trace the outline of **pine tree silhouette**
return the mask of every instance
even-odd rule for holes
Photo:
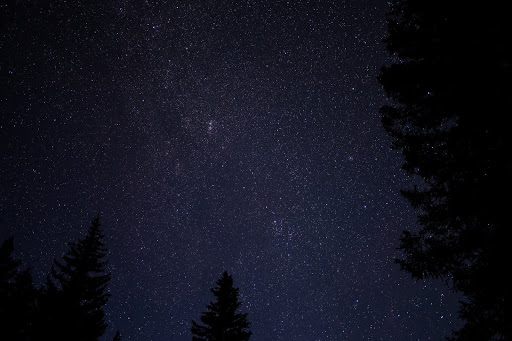
[[[459,314],[467,324],[454,334],[457,340],[501,340],[510,337],[510,322],[505,321],[505,297],[511,295],[507,272],[508,244],[507,232],[509,228],[508,199],[512,188],[511,173],[512,138],[506,118],[512,104],[511,68],[512,56],[508,34],[512,29],[505,5],[501,3],[451,2],[440,0],[395,0],[388,20],[387,48],[394,56],[395,63],[382,69],[379,79],[391,101],[390,105],[381,107],[383,125],[393,139],[394,147],[401,149],[405,159],[403,169],[426,180],[420,185],[402,192],[414,208],[418,209],[419,230],[407,230],[403,232],[399,249],[403,251],[402,257],[396,261],[415,278],[443,278],[456,290],[466,295]]]
[[[252,333],[248,329],[250,325],[247,319],[247,314],[236,313],[241,304],[238,300],[239,289],[233,287],[233,283],[232,276],[225,271],[221,278],[216,282],[217,287],[210,289],[210,290],[216,298],[216,302],[210,302],[207,307],[209,311],[202,313],[200,320],[205,325],[201,325],[192,320],[192,329],[193,341],[244,341],[249,340]]]
[[[38,326],[40,336],[54,340],[75,340],[94,341],[103,335],[107,326],[103,309],[110,296],[106,291],[111,275],[105,271],[107,263],[104,259],[108,253],[103,242],[104,236],[100,228],[99,217],[95,217],[85,238],[76,243],[69,243],[69,249],[62,258],[62,261],[55,260],[51,273],[51,277],[56,280],[57,284],[49,277],[42,293],[41,302],[41,310],[39,316],[42,320]]]

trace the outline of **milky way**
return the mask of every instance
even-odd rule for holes
[[[92,218],[100,212],[110,251],[111,299],[105,308],[110,326],[104,339],[110,339],[117,328],[126,340],[190,340],[191,319],[197,320],[211,298],[209,290],[225,269],[232,274],[252,326],[253,340],[439,340],[461,324],[456,317],[457,298],[440,282],[415,282],[393,262],[401,230],[415,228],[415,214],[398,192],[415,181],[401,170],[402,159],[381,126],[378,110],[387,101],[376,79],[381,65],[392,63],[384,47],[386,2],[382,1],[126,1],[80,1],[36,4],[10,1],[2,6],[0,122],[1,155],[0,176],[0,237],[15,236],[16,255],[31,265],[36,282],[41,283],[55,258],[64,253],[67,243],[83,236]]]

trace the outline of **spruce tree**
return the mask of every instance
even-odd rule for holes
[[[232,276],[225,271],[221,278],[216,282],[217,287],[210,289],[210,290],[216,298],[216,302],[211,302],[207,305],[208,311],[203,313],[200,319],[203,325],[197,323],[192,320],[192,332],[194,341],[244,341],[249,340],[252,333],[248,329],[250,325],[247,319],[247,313],[236,313],[241,304],[238,300],[239,289],[233,287],[233,281]]]
[[[107,302],[110,295],[106,290],[111,276],[106,270],[107,263],[105,259],[107,250],[103,242],[104,236],[100,227],[99,216],[93,220],[86,236],[77,243],[69,243],[69,249],[62,258],[62,261],[55,260],[51,275],[56,281],[56,286],[49,277],[42,299],[42,314],[47,320],[41,324],[42,334],[54,340],[67,340],[71,339],[89,341],[98,340],[104,333],[107,326],[103,307]]]
[[[399,249],[404,252],[397,262],[415,278],[444,278],[454,289],[466,295],[459,314],[467,324],[455,334],[455,339],[500,340],[510,336],[510,322],[505,321],[504,306],[511,289],[505,263],[508,258],[507,231],[509,227],[508,199],[512,190],[511,173],[512,140],[507,120],[512,102],[511,70],[512,53],[509,36],[512,26],[504,3],[448,2],[440,0],[399,0],[394,3],[388,22],[387,48],[394,56],[394,64],[383,68],[379,80],[392,102],[381,109],[383,125],[393,139],[394,146],[402,151],[405,161],[403,168],[409,173],[423,178],[425,182],[416,187],[404,190],[403,194],[418,211],[419,229],[403,231]]]

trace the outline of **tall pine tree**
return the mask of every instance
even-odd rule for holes
[[[71,340],[96,341],[103,335],[107,326],[103,307],[107,302],[110,295],[106,290],[111,276],[106,270],[107,263],[105,259],[107,251],[103,241],[104,236],[100,227],[99,216],[93,220],[86,236],[77,243],[69,243],[69,249],[62,258],[62,262],[56,259],[51,274],[57,285],[49,277],[42,296],[40,316],[43,320],[39,323],[39,333],[48,339],[57,340]]]
[[[392,103],[381,108],[383,125],[391,136],[395,147],[401,149],[405,158],[404,170],[425,179],[425,183],[412,189],[404,190],[403,194],[420,213],[418,221],[420,229],[403,231],[400,247],[404,256],[396,261],[416,278],[443,278],[467,298],[461,306],[460,315],[466,322],[465,326],[454,334],[457,340],[502,340],[510,333],[504,314],[505,297],[509,295],[511,287],[505,264],[508,252],[506,233],[510,225],[508,213],[509,197],[512,190],[512,143],[509,126],[506,122],[512,103],[510,34],[512,26],[504,3],[498,2],[489,3],[434,0],[396,0],[389,16],[387,44],[388,49],[395,57],[393,65],[383,68],[379,79]]]
[[[233,281],[232,276],[225,271],[221,278],[216,282],[217,287],[210,289],[210,290],[216,298],[216,302],[210,302],[207,307],[209,311],[202,313],[201,318],[202,326],[193,320],[191,329],[194,341],[245,341],[249,340],[252,334],[249,330],[250,323],[248,322],[246,313],[236,313],[241,304],[238,300],[239,289],[233,287]]]

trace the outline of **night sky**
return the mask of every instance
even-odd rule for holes
[[[105,309],[109,326],[104,339],[111,339],[118,328],[125,340],[190,340],[191,319],[198,320],[212,296],[209,290],[225,269],[231,273],[251,325],[252,340],[440,340],[462,324],[457,318],[457,298],[441,281],[417,282],[393,263],[402,229],[415,229],[416,214],[398,191],[416,182],[401,170],[401,151],[391,150],[391,142],[380,122],[379,109],[387,100],[376,78],[381,66],[393,62],[381,40],[386,36],[385,13],[390,9],[384,0],[308,1],[82,1],[7,1],[0,4],[0,114],[0,239],[15,236],[15,255],[31,266],[35,282],[41,285],[53,261],[67,250],[67,244],[84,236],[93,217],[99,213],[109,249],[110,300]]]

